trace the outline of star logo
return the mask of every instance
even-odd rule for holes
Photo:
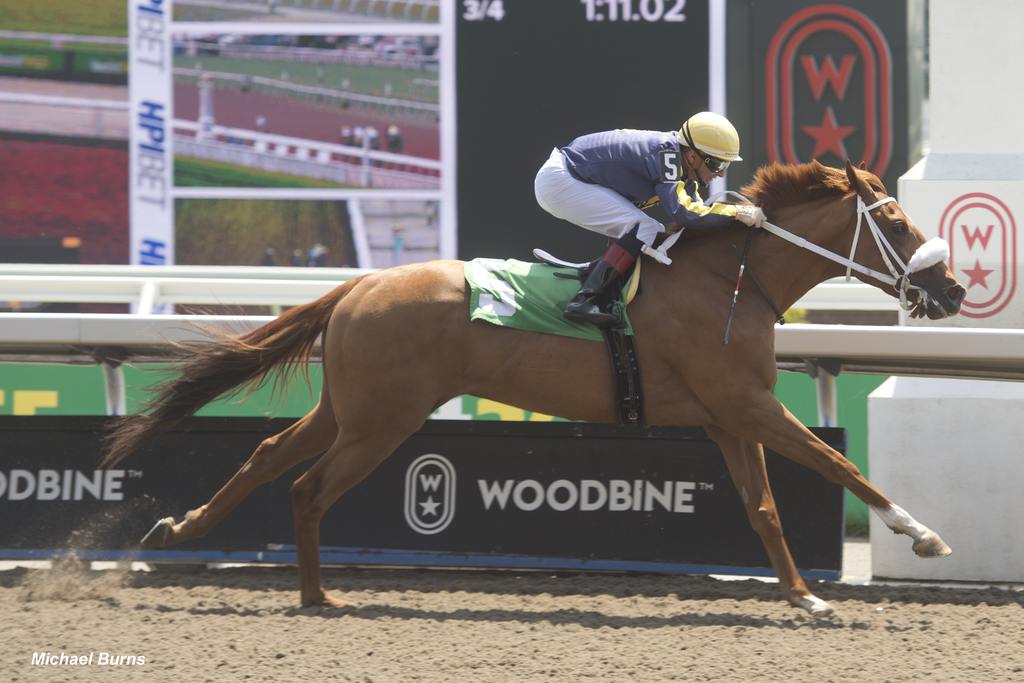
[[[969,280],[967,287],[969,289],[976,284],[979,284],[986,289],[988,289],[987,280],[988,275],[993,272],[993,269],[985,269],[980,266],[980,260],[976,259],[975,266],[971,269],[962,269],[962,272],[968,276]]]
[[[422,509],[422,514],[436,516],[437,514],[437,508],[439,507],[440,503],[434,501],[433,496],[428,496],[427,500],[418,504]]]
[[[456,471],[450,460],[439,454],[428,453],[420,456],[411,463],[406,471],[403,510],[405,519],[409,527],[418,534],[430,535],[442,532],[451,524],[455,514],[457,483]]]
[[[812,126],[806,125],[802,126],[803,131],[815,140],[814,150],[811,155],[812,158],[820,158],[824,152],[830,152],[840,159],[848,158],[843,140],[855,130],[855,126],[841,126],[837,124],[833,109],[830,105],[826,109],[822,122],[819,126]]]

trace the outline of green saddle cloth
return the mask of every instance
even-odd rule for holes
[[[479,258],[464,263],[465,279],[470,289],[469,320],[481,320],[495,325],[531,331],[597,341],[603,341],[601,330],[594,325],[571,322],[562,317],[564,306],[576,293],[580,286],[575,269],[523,261]],[[624,298],[639,273],[635,270],[624,288]],[[626,316],[626,334],[634,334]],[[569,277],[556,277],[554,273],[564,273]]]

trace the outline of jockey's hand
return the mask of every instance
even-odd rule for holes
[[[669,222],[664,225],[666,235],[671,235],[683,229],[683,225],[673,222]]]
[[[748,226],[756,229],[762,227],[766,219],[763,210],[757,206],[746,204],[740,204],[736,206],[736,220]]]

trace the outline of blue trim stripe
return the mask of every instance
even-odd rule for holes
[[[773,577],[775,572],[769,567],[755,567],[635,561],[523,556],[515,555],[459,553],[446,553],[430,551],[328,547],[321,550],[321,561],[325,564],[352,565],[386,565],[395,566],[562,570],[575,571],[607,571],[668,574],[710,574]],[[47,560],[71,557],[89,561],[114,561],[171,562],[296,564],[295,546],[283,545],[267,551],[230,551],[143,550],[137,551],[97,550],[61,551],[49,549],[0,549],[0,560]],[[842,572],[835,570],[809,569],[798,572],[807,580],[839,580]]]

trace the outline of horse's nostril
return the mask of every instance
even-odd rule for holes
[[[947,289],[946,294],[947,297],[953,304],[958,305],[962,302],[966,295],[966,289],[958,284]]]

